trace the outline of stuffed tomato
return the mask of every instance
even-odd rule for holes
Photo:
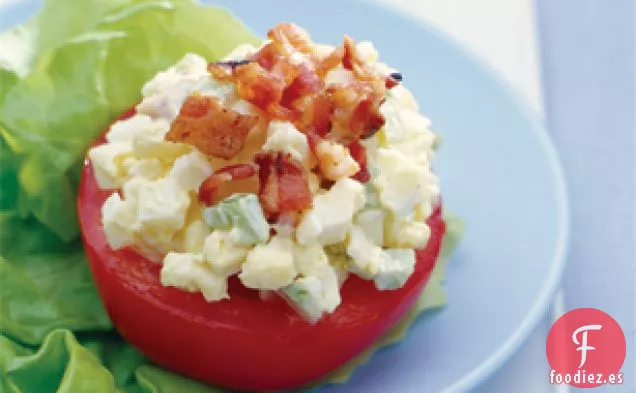
[[[238,390],[279,390],[295,388],[319,379],[368,347],[403,316],[420,294],[437,260],[444,231],[438,182],[431,168],[436,138],[410,93],[400,83],[402,75],[378,61],[377,53],[369,42],[356,43],[347,36],[341,46],[318,45],[300,28],[291,24],[280,24],[268,32],[268,40],[259,48],[240,46],[221,62],[212,63],[191,53],[144,85],[140,104],[113,124],[89,152],[82,175],[78,205],[85,247],[100,295],[116,328],[129,342],[158,364],[212,384]]]

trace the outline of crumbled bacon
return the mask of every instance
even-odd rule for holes
[[[344,40],[344,46],[343,44],[344,52],[342,62],[344,68],[349,70],[353,70],[354,64],[358,64],[360,61],[356,48],[355,43],[351,37],[345,35]]]
[[[274,217],[282,213],[304,210],[312,206],[312,195],[310,191],[307,179],[307,175],[301,163],[293,159],[289,155],[281,153],[270,153],[268,154],[258,154],[255,160],[259,167],[260,188],[259,197],[262,206],[269,217]]]
[[[325,58],[319,62],[316,68],[316,71],[319,76],[322,77],[326,76],[328,72],[337,67],[343,60],[345,52],[343,47],[337,47]]]
[[[281,102],[282,105],[289,108],[293,108],[294,101],[304,96],[312,96],[320,92],[323,88],[323,84],[313,68],[311,68],[307,65],[299,65],[297,68],[297,76],[285,89]]]
[[[352,133],[364,139],[374,135],[384,124],[385,120],[382,114],[380,113],[378,101],[382,102],[383,98],[376,95],[371,94],[359,102],[351,115],[349,126]]]
[[[194,94],[185,100],[178,116],[173,123],[165,139],[174,142],[184,142],[194,146],[203,153],[212,156],[225,159],[230,159],[237,155],[242,149],[249,132],[258,122],[258,118],[254,116],[244,115],[224,106],[218,98]]]
[[[251,60],[240,60],[236,61],[232,60],[230,61],[226,61],[211,63],[208,66],[208,72],[213,76],[215,80],[222,82],[232,82],[233,78],[232,74],[234,69],[238,66],[248,64]]]
[[[280,42],[291,46],[299,51],[307,54],[311,53],[311,48],[312,42],[308,33],[300,27],[292,23],[281,23],[269,30],[267,35],[269,39],[275,42]]]
[[[258,173],[258,166],[254,164],[238,164],[221,168],[214,173],[202,183],[199,189],[199,200],[205,205],[212,205],[217,202],[216,198],[220,187],[224,184],[233,181],[247,179],[254,176]]]
[[[367,163],[366,150],[359,140],[370,137],[384,125],[385,120],[380,111],[387,90],[396,86],[402,79],[401,74],[378,75],[376,69],[362,58],[353,39],[345,35],[343,43],[326,56],[319,55],[306,31],[291,23],[282,23],[267,32],[269,41],[255,53],[245,60],[213,63],[207,69],[218,80],[235,84],[238,97],[258,107],[269,120],[276,119],[290,122],[307,137],[311,151],[316,157],[316,147],[323,139],[347,146],[351,155],[361,169],[351,177],[364,183],[370,179]],[[238,184],[232,180],[248,178],[258,190],[261,203],[270,220],[295,221],[299,212],[311,206],[312,196],[309,186],[307,168],[287,155],[280,153],[258,154],[254,159],[255,163],[223,168],[205,181],[200,190],[200,197],[204,203],[211,203],[222,194],[231,192],[230,187]],[[253,117],[230,113],[217,102],[210,103],[201,98],[194,97],[187,100],[169,135],[170,140],[182,140],[193,144],[205,153],[224,158],[235,156],[245,143],[247,132],[256,122]],[[345,82],[326,84],[325,79],[328,73],[340,66],[352,72],[352,78]],[[323,178],[318,179],[325,188],[331,184]]]
[[[397,80],[391,76],[380,76],[370,69],[357,51],[355,43],[350,37],[345,36],[343,45],[337,48],[324,59],[318,59],[312,53],[312,43],[308,34],[298,26],[288,23],[281,23],[268,32],[269,42],[250,58],[252,62],[231,67],[224,65],[211,66],[212,72],[226,79],[228,71],[232,73],[232,77],[237,86],[238,95],[261,109],[274,118],[293,122],[301,131],[307,132],[311,129],[323,137],[334,128],[333,139],[340,142],[347,143],[357,139],[371,137],[385,122],[379,110],[387,88],[393,87]],[[351,84],[326,87],[323,80],[327,73],[340,64],[353,72],[356,79]]]
[[[317,147],[320,141],[324,138],[320,135],[312,129],[311,129],[306,133],[308,144],[310,149],[314,155],[315,157],[317,154]]]
[[[234,77],[236,81],[238,95],[242,98],[252,103],[258,107],[266,111],[270,111],[275,107],[277,107],[282,97],[285,86],[284,82],[276,75],[269,72],[258,63],[251,63],[234,68]]]
[[[384,99],[384,89],[381,89],[377,86],[382,82],[376,81],[374,86],[369,86],[369,84],[356,83],[343,87],[330,87],[335,109],[331,120],[333,124],[332,134],[335,140],[344,143],[348,143],[357,139],[370,137],[382,127],[384,123],[384,118],[380,112],[380,106]]]
[[[295,102],[295,109],[299,111],[300,115],[294,122],[296,129],[303,130],[306,135],[314,133],[322,137],[326,136],[329,132],[331,128],[331,119],[334,108],[331,97],[324,91],[312,96],[308,96]]]
[[[356,174],[352,176],[353,179],[363,183],[365,183],[370,180],[370,174],[368,170],[368,165],[367,161],[366,148],[359,141],[355,141],[348,145],[350,156],[360,165],[360,170]]]

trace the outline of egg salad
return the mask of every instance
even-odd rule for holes
[[[426,222],[439,199],[438,181],[431,169],[436,137],[409,91],[400,83],[401,75],[378,60],[378,53],[370,42],[355,43],[347,36],[342,47],[314,44],[302,29],[286,23],[272,30],[261,47],[239,46],[221,62],[211,63],[197,54],[187,54],[177,64],[161,72],[144,85],[134,116],[115,122],[107,132],[104,143],[90,149],[88,154],[99,188],[113,191],[101,208],[104,231],[111,249],[131,248],[161,265],[161,284],[200,294],[209,302],[229,300],[228,278],[235,275],[244,287],[282,296],[312,322],[333,311],[341,304],[340,290],[351,273],[372,282],[379,291],[401,288],[415,269],[416,250],[426,246],[431,232]]]

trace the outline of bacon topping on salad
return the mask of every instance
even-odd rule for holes
[[[239,97],[259,107],[273,118],[290,121],[303,133],[312,130],[325,137],[343,143],[349,143],[358,139],[370,137],[384,125],[384,119],[379,109],[384,99],[386,90],[396,85],[399,81],[391,75],[382,76],[377,74],[364,60],[357,51],[355,41],[346,35],[342,46],[336,48],[324,58],[320,58],[312,48],[313,44],[307,32],[294,24],[283,23],[270,30],[267,35],[270,41],[248,59],[248,63],[235,62],[231,64],[215,63],[210,65],[210,72],[223,80],[231,80],[236,84]],[[346,69],[351,71],[355,77],[350,83],[327,86],[324,80],[328,73],[341,64]],[[325,134],[333,128],[333,135]]]
[[[370,137],[384,125],[385,119],[379,110],[387,92],[402,80],[401,74],[380,75],[371,64],[364,59],[353,39],[345,35],[343,44],[326,53],[319,53],[305,30],[291,23],[281,23],[267,33],[269,41],[247,59],[209,63],[208,70],[217,81],[234,84],[238,98],[249,102],[261,110],[261,114],[272,120],[288,121],[307,136],[311,152],[321,164],[317,148],[324,141],[342,145],[361,169],[350,176],[361,183],[371,179],[367,166],[366,150],[360,140]],[[235,180],[254,178],[258,183],[260,201],[269,219],[287,222],[294,221],[299,212],[310,207],[313,199],[308,180],[310,168],[305,168],[302,163],[283,153],[261,153],[252,158],[254,162],[221,168],[201,185],[199,192],[201,201],[206,204],[216,203],[220,189]],[[204,153],[226,159],[234,158],[244,146],[249,130],[257,124],[256,117],[243,115],[226,108],[217,99],[194,95],[187,99],[166,139],[186,142],[194,145]],[[335,70],[349,76],[342,78],[331,78],[330,73]],[[321,184],[334,177],[326,173],[322,173]],[[323,166],[318,165],[313,170],[323,172]]]
[[[348,146],[351,157],[360,165],[360,169],[357,173],[352,176],[353,179],[358,181],[364,183],[370,180],[370,174],[368,170],[368,165],[367,161],[366,148],[358,141],[354,141]]]
[[[167,141],[188,143],[194,146],[204,154],[228,160],[236,156],[242,149],[249,132],[258,122],[257,116],[244,115],[224,106],[218,98],[194,94],[185,100],[178,115],[165,138]]]
[[[272,217],[282,213],[295,212],[306,209],[312,206],[312,196],[307,179],[307,174],[301,163],[295,160],[286,154],[281,153],[257,154],[256,161],[259,167],[260,189],[260,201],[263,208],[268,216]]]
[[[201,184],[199,191],[199,200],[205,205],[212,205],[217,202],[217,197],[219,189],[224,185],[233,181],[248,179],[258,174],[258,166],[254,164],[238,164],[224,167],[218,170]]]

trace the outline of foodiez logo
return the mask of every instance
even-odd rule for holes
[[[620,371],[626,357],[626,343],[624,334],[618,323],[609,315],[599,310],[590,308],[582,308],[568,312],[558,319],[550,330],[546,344],[546,353],[551,369],[549,376],[551,384],[567,384],[575,387],[588,388],[609,384],[623,384],[623,375]]]

